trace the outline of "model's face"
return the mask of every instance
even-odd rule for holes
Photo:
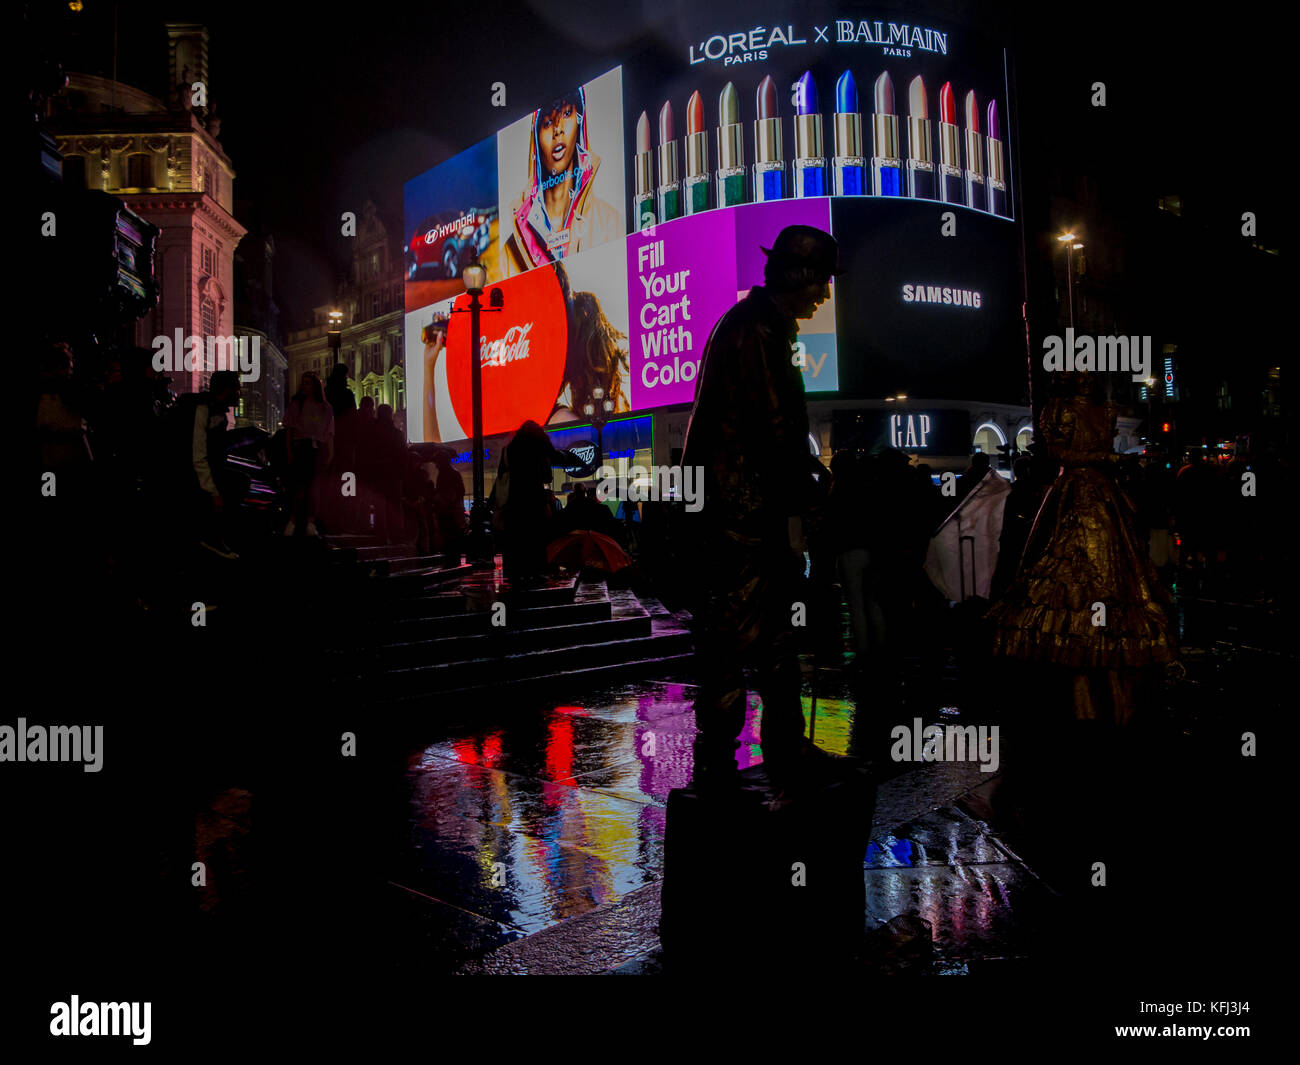
[[[544,164],[552,175],[566,172],[572,164],[577,138],[577,112],[572,104],[566,103],[563,109],[542,117],[539,133],[539,144]]]
[[[794,312],[796,318],[805,319],[811,318],[820,304],[830,298],[830,291],[828,278],[801,287],[794,292]]]

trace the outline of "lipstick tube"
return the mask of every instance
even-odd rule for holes
[[[831,160],[833,195],[866,195],[865,168],[861,116],[858,109],[858,93],[851,72],[847,70],[840,76],[836,86],[836,112],[834,116],[834,154]]]
[[[689,215],[708,210],[709,177],[708,166],[708,138],[703,125],[703,105],[698,91],[691,95],[687,108],[687,133],[685,141],[685,176],[683,182],[683,195],[684,213]]]
[[[961,165],[960,132],[956,122],[955,100],[951,83],[945,83],[940,92],[940,119],[938,132],[939,148],[938,181],[939,200],[946,203],[965,204],[966,200]]]
[[[665,222],[681,217],[683,212],[682,201],[682,190],[679,178],[677,144],[675,137],[671,102],[665,102],[659,114],[660,143],[658,149],[658,166],[659,182],[657,189],[658,221]]]
[[[983,211],[988,210],[987,189],[984,172],[984,138],[980,132],[976,94],[972,90],[967,93],[965,100],[966,124],[965,134],[967,167],[964,173],[966,201],[970,207]]]
[[[720,94],[719,103],[719,123],[717,133],[719,168],[716,172],[717,194],[716,202],[718,207],[732,206],[746,202],[745,184],[746,172],[744,153],[743,128],[739,120],[739,98],[733,83],[728,82]]]
[[[878,196],[902,196],[902,167],[899,148],[898,121],[894,109],[894,95],[892,83],[888,72],[882,72],[875,84],[872,124],[873,155],[870,164],[872,194]]]
[[[918,74],[909,85],[909,107],[907,143],[908,156],[906,167],[908,197],[933,200],[937,198],[935,165],[933,159],[931,122],[928,116],[928,100],[923,79]]]
[[[754,202],[766,202],[784,198],[784,160],[780,119],[777,110],[777,95],[774,80],[768,75],[762,80],[757,93],[757,112],[759,116],[755,122],[756,163],[754,169]]]
[[[991,100],[988,105],[986,146],[988,154],[988,209],[991,213],[1007,218],[1007,190],[1004,166],[1003,143],[1000,137],[1000,123],[996,100]]]
[[[795,142],[795,155],[791,164],[794,196],[799,198],[823,196],[827,194],[826,160],[823,154],[822,119],[818,105],[816,84],[810,72],[806,72],[799,81],[794,122]]]
[[[649,119],[644,110],[638,118],[636,139],[637,147],[634,164],[634,182],[633,217],[635,226],[638,231],[656,223],[653,183],[653,153],[650,147]]]

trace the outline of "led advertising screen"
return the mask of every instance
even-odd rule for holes
[[[787,224],[810,224],[836,235],[845,269],[812,319],[799,322],[798,352],[809,396],[877,398],[903,391],[937,397],[1018,401],[1025,373],[1021,277],[1013,184],[1006,50],[965,30],[924,20],[854,19],[802,6],[761,27],[731,25],[713,6],[692,16],[676,49],[658,46],[583,84],[563,85],[486,141],[408,183],[406,228],[416,252],[408,252],[406,347],[409,394],[425,401],[407,413],[412,441],[469,438],[469,329],[459,256],[473,249],[503,297],[503,310],[481,315],[485,434],[513,431],[526,418],[551,426],[580,421],[597,388],[614,403],[613,415],[691,404],[707,339],[717,319],[763,279],[764,251]],[[449,249],[442,235],[446,226],[460,227]]]

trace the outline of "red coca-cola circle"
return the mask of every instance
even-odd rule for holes
[[[480,314],[485,359],[482,374],[484,435],[515,431],[527,419],[546,424],[562,384],[567,352],[567,316],[560,283],[551,267],[543,267],[502,282],[504,309]],[[467,434],[472,426],[472,372],[470,356],[470,314],[454,312],[447,328],[447,380],[454,412]],[[491,357],[493,343],[502,340],[509,362]],[[468,310],[470,297],[463,293],[454,302],[455,310]],[[489,299],[485,290],[480,300],[485,308]]]

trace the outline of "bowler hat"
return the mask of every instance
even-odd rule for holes
[[[837,241],[829,233],[811,226],[801,225],[790,225],[781,230],[771,248],[761,248],[766,255],[786,263],[807,265],[829,276],[841,274],[845,270],[839,265]]]

